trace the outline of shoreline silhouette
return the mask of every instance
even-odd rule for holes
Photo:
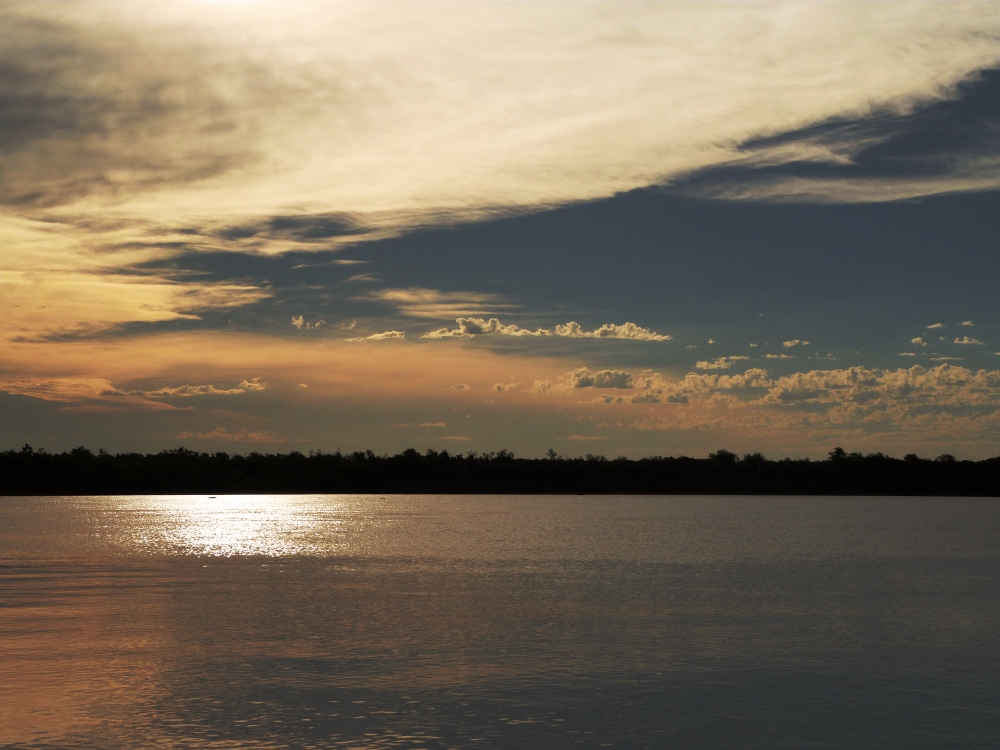
[[[320,451],[239,455],[199,452],[181,447],[153,454],[93,452],[83,446],[57,455],[25,445],[21,450],[0,451],[0,495],[47,495],[289,493],[566,494],[651,494],[974,496],[1000,496],[1000,456],[978,461],[958,460],[947,454],[931,459],[909,454],[900,460],[880,453],[849,453],[836,447],[825,460],[765,458],[761,453],[738,455],[722,449],[705,458],[655,456],[641,459],[614,458],[591,454],[581,457],[561,457],[551,448],[546,458],[518,458],[509,451],[455,454],[409,449],[392,456],[367,452],[325,453]]]

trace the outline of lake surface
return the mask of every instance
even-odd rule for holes
[[[1000,748],[1000,501],[989,499],[882,498],[302,496],[0,498],[0,748],[120,748]]]

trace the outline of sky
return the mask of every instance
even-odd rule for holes
[[[544,2],[492,0],[324,2],[248,0],[37,2],[0,3],[0,447],[153,452],[182,445],[198,451],[513,451],[516,455],[703,456],[715,449],[822,459],[831,448],[978,459],[1000,454],[1000,10],[996,2]]]

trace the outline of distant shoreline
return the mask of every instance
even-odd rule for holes
[[[704,460],[686,457],[653,457],[635,460],[590,455],[584,458],[561,458],[550,452],[550,458],[521,459],[508,452],[457,455],[409,449],[394,456],[377,456],[370,451],[347,454],[323,452],[237,455],[201,453],[181,448],[153,454],[92,452],[82,447],[55,455],[26,446],[22,450],[0,452],[0,496],[42,495],[378,493],[407,494],[484,494],[789,495],[1000,496],[1000,457],[976,461],[960,461],[946,455],[930,460],[911,455],[899,460],[879,453],[865,455],[834,449],[827,460],[792,459],[770,460],[757,453],[741,457],[722,449]]]

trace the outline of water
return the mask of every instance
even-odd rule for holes
[[[0,747],[173,748],[998,748],[1000,740],[1000,501],[986,499],[872,498],[321,496],[137,497],[0,498]]]

